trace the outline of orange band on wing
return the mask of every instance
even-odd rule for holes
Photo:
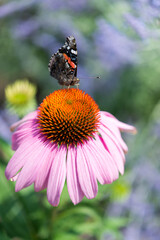
[[[76,68],[76,64],[75,66],[74,62],[72,62],[70,57],[68,57],[64,52],[63,55],[73,69],[74,69]]]

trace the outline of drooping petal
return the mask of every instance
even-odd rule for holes
[[[101,111],[102,116],[104,113],[104,116],[112,118],[112,119],[117,127],[122,131],[129,132],[133,133],[134,135],[137,131],[136,128],[134,126],[124,123],[120,121],[111,114],[107,112],[103,111]]]
[[[44,159],[48,152],[48,148],[47,147],[43,142],[39,141],[38,141],[34,144],[34,148],[26,160],[26,161],[18,177],[16,184],[15,190],[18,191],[19,191],[24,188],[31,185],[35,181],[37,173],[39,170]]]
[[[92,166],[93,168],[94,173],[98,181],[102,184],[111,183],[113,180],[112,172],[110,168],[110,165],[108,165],[107,160],[107,156],[103,154],[103,151],[102,153],[100,148],[99,150],[99,146],[98,143],[97,145],[95,140],[90,140],[88,146],[84,146],[86,155],[88,160]],[[110,159],[109,153],[108,156]]]
[[[105,134],[111,139],[112,139],[118,148],[121,154],[124,161],[125,163],[125,157],[124,153],[127,153],[128,152],[128,148],[127,146],[121,137],[121,135],[118,139],[114,133],[113,135],[113,132],[108,128],[103,125],[102,126],[101,124],[100,129],[102,129]]]
[[[128,147],[126,146],[127,149],[125,149],[121,146],[123,146],[123,143],[120,142],[120,139],[117,139],[115,135],[114,134],[113,135],[111,131],[103,125],[101,125],[100,128],[100,133],[101,131],[102,130],[104,134],[108,136],[108,138],[110,138],[114,143],[118,149],[120,153],[124,163],[125,161],[125,154],[123,153],[126,153],[125,150],[128,150]],[[122,140],[123,142],[123,139]]]
[[[74,204],[76,204],[80,202],[84,196],[84,193],[83,193],[79,183],[77,168],[76,155],[77,154],[76,151],[75,147],[70,147],[68,148],[67,163],[67,185],[69,194],[71,199]]]
[[[94,143],[94,147],[97,152],[97,147],[98,145],[98,150],[100,150],[96,153],[100,154],[102,160],[103,157],[103,165],[108,169],[108,173],[109,173],[111,177],[112,175],[111,182],[115,180],[119,177],[119,174],[118,169],[111,155],[110,154],[105,148],[101,140],[100,136],[96,136],[95,139],[95,144],[93,141],[92,144]]]
[[[104,111],[100,111],[101,116],[103,114],[108,117],[115,118],[111,113]]]
[[[35,151],[35,146],[38,147],[37,140],[38,142],[37,138],[32,138],[28,141],[24,141],[23,143],[17,150],[14,154],[12,158],[10,160],[6,168],[5,173],[6,177],[8,180],[16,175],[16,174],[24,165],[27,161],[29,157],[32,157],[33,153],[34,149]]]
[[[32,134],[31,129],[27,128],[29,129],[17,130],[17,131],[13,133],[12,138],[12,150],[16,151],[18,148],[23,142],[23,141],[27,142],[25,141],[33,136],[31,136]]]
[[[24,120],[35,119],[37,116],[37,111],[38,110],[34,111],[26,115],[23,119]]]
[[[120,131],[129,132],[133,134],[136,134],[137,132],[136,128],[133,126],[122,122],[116,119],[115,121],[115,125],[116,123],[117,125],[120,130]]]
[[[120,132],[118,128],[113,121],[112,118],[109,118],[107,117],[103,114],[101,114],[101,124],[110,131],[111,135],[113,135],[117,141],[123,149],[125,153],[128,152],[128,148],[124,141],[123,140],[121,136]]]
[[[10,180],[14,182],[17,181],[18,177],[20,173],[19,171],[15,176],[10,179]]]
[[[78,176],[81,188],[83,192],[88,199],[94,198],[96,196],[98,189],[98,187],[96,177],[93,170],[89,160],[85,154],[85,152],[83,148],[83,145],[78,145],[77,148],[77,153],[76,160],[77,164]]]
[[[65,182],[66,174],[66,159],[67,149],[63,146],[59,148],[53,160],[52,164],[48,181],[47,192],[47,198],[51,205],[56,206],[59,204],[60,196]]]
[[[102,136],[101,141],[103,142],[104,146],[109,152],[113,159],[120,173],[123,174],[124,172],[124,163],[125,159],[123,151],[119,145],[117,143],[115,139],[111,136],[110,137],[109,131],[102,126],[101,126],[99,130],[99,132],[101,135]],[[108,136],[107,134],[108,131]]]
[[[35,191],[37,191],[37,192],[42,190],[47,187],[46,186],[48,181],[49,172],[51,168],[52,162],[54,159],[58,150],[58,148],[55,144],[55,146],[51,146],[53,145],[47,147],[47,150],[44,156],[38,171],[36,175],[34,186]]]
[[[12,136],[12,150],[16,151],[22,142],[28,138],[32,135],[33,127],[34,126],[35,128],[35,123],[32,122],[35,121],[35,120],[37,116],[37,110],[26,115],[24,118],[19,121],[15,123],[11,126],[11,131],[14,131],[16,129]]]
[[[11,131],[14,131],[16,128],[21,129],[25,128],[27,126],[28,122],[29,122],[37,117],[37,111],[33,111],[35,112],[32,112],[26,115],[25,117],[18,121],[13,124],[12,125],[10,128]]]

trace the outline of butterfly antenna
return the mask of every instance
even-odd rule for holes
[[[89,76],[85,77],[84,76],[82,77],[78,77],[81,79],[85,79],[83,78],[87,79],[85,78],[90,79],[100,79],[100,76],[92,77],[87,77]]]

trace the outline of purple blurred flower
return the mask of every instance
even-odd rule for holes
[[[28,37],[34,32],[39,29],[40,25],[41,25],[39,21],[37,21],[37,19],[30,18],[30,19],[25,21],[21,21],[19,25],[18,23],[15,27],[14,25],[12,32],[15,37],[18,38],[22,39]]]
[[[136,10],[136,15],[138,15],[144,20],[142,21],[148,22],[148,23],[153,21],[154,18],[159,18],[160,13],[160,9],[157,7],[160,7],[160,1],[158,0],[135,0],[131,2],[132,7]]]
[[[10,125],[14,123],[12,122],[18,121],[18,117],[15,115],[9,113],[8,110],[0,110],[0,138],[2,138],[7,141],[9,142],[11,140],[11,136]]]
[[[13,1],[1,6],[0,7],[0,18],[2,18],[14,13],[18,11],[22,11],[27,9],[31,7],[36,3],[40,2],[40,0],[26,0],[28,1],[22,0],[24,1],[20,0],[22,1]]]
[[[37,35],[33,36],[32,40],[34,44],[45,49],[46,51],[47,49],[47,52],[51,55],[58,50],[59,46],[59,43],[58,43],[56,38],[53,36],[47,33],[38,33],[40,34],[35,34]]]
[[[133,28],[142,39],[144,39],[148,38],[148,37],[150,33],[148,29],[147,28],[147,27],[144,22],[143,22],[139,19],[135,17],[130,14],[126,14],[125,17],[127,21]]]
[[[134,16],[130,14],[125,14],[125,17],[130,26],[134,29],[139,36],[141,38],[145,40],[149,38],[159,38],[160,36],[160,31],[156,29],[151,28],[150,29],[144,21],[141,20],[143,19],[137,18]]]
[[[126,36],[124,35],[113,26],[109,24],[104,20],[100,18],[97,22],[98,29],[95,35],[95,40],[97,53],[102,61],[105,67],[111,70],[117,69],[123,66],[124,65],[134,63],[136,60],[136,54],[137,44]]]
[[[90,1],[88,0],[75,1],[71,0],[46,0],[43,4],[44,8],[48,8],[56,11],[58,10],[65,9],[77,11],[81,11],[85,9],[86,9],[87,5],[87,3]]]
[[[76,38],[77,42],[77,44],[78,52],[85,55],[86,54],[86,50],[89,48],[89,44],[86,39],[82,34],[80,31],[74,24],[72,17],[64,14],[62,15],[60,15],[55,18],[54,15],[50,14],[48,14],[48,17],[44,19],[43,20],[42,27],[46,30],[50,32],[52,31],[54,36],[54,34],[61,36],[62,42],[58,47],[58,48],[62,46],[61,44],[64,44],[64,39],[65,41],[66,36],[72,35]],[[58,50],[57,48],[56,51]]]
[[[130,215],[129,225],[123,230],[123,234],[124,240],[144,239],[151,240],[159,240],[160,232],[159,224],[157,224],[159,220],[159,215],[157,211],[157,207],[155,203],[157,198],[157,203],[159,202],[160,192],[160,186],[158,189],[156,185],[159,185],[160,179],[159,172],[153,164],[154,163],[149,163],[149,159],[142,158],[140,162],[137,163],[136,167],[132,168],[132,171],[128,177],[128,181],[132,182],[132,192],[129,198],[124,202],[112,203],[110,207],[109,212],[107,210],[107,214],[114,216],[118,216]]]
[[[150,4],[157,8],[159,7],[160,9],[160,1],[158,0],[151,0],[150,2],[152,3]]]

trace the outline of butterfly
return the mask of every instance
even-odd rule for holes
[[[68,86],[79,85],[79,81],[80,81],[77,77],[77,50],[76,41],[74,37],[72,36],[70,36],[66,38],[66,42],[65,43],[57,52],[53,54],[49,62],[48,67],[50,74],[53,78],[57,79],[60,85],[64,86]]]

